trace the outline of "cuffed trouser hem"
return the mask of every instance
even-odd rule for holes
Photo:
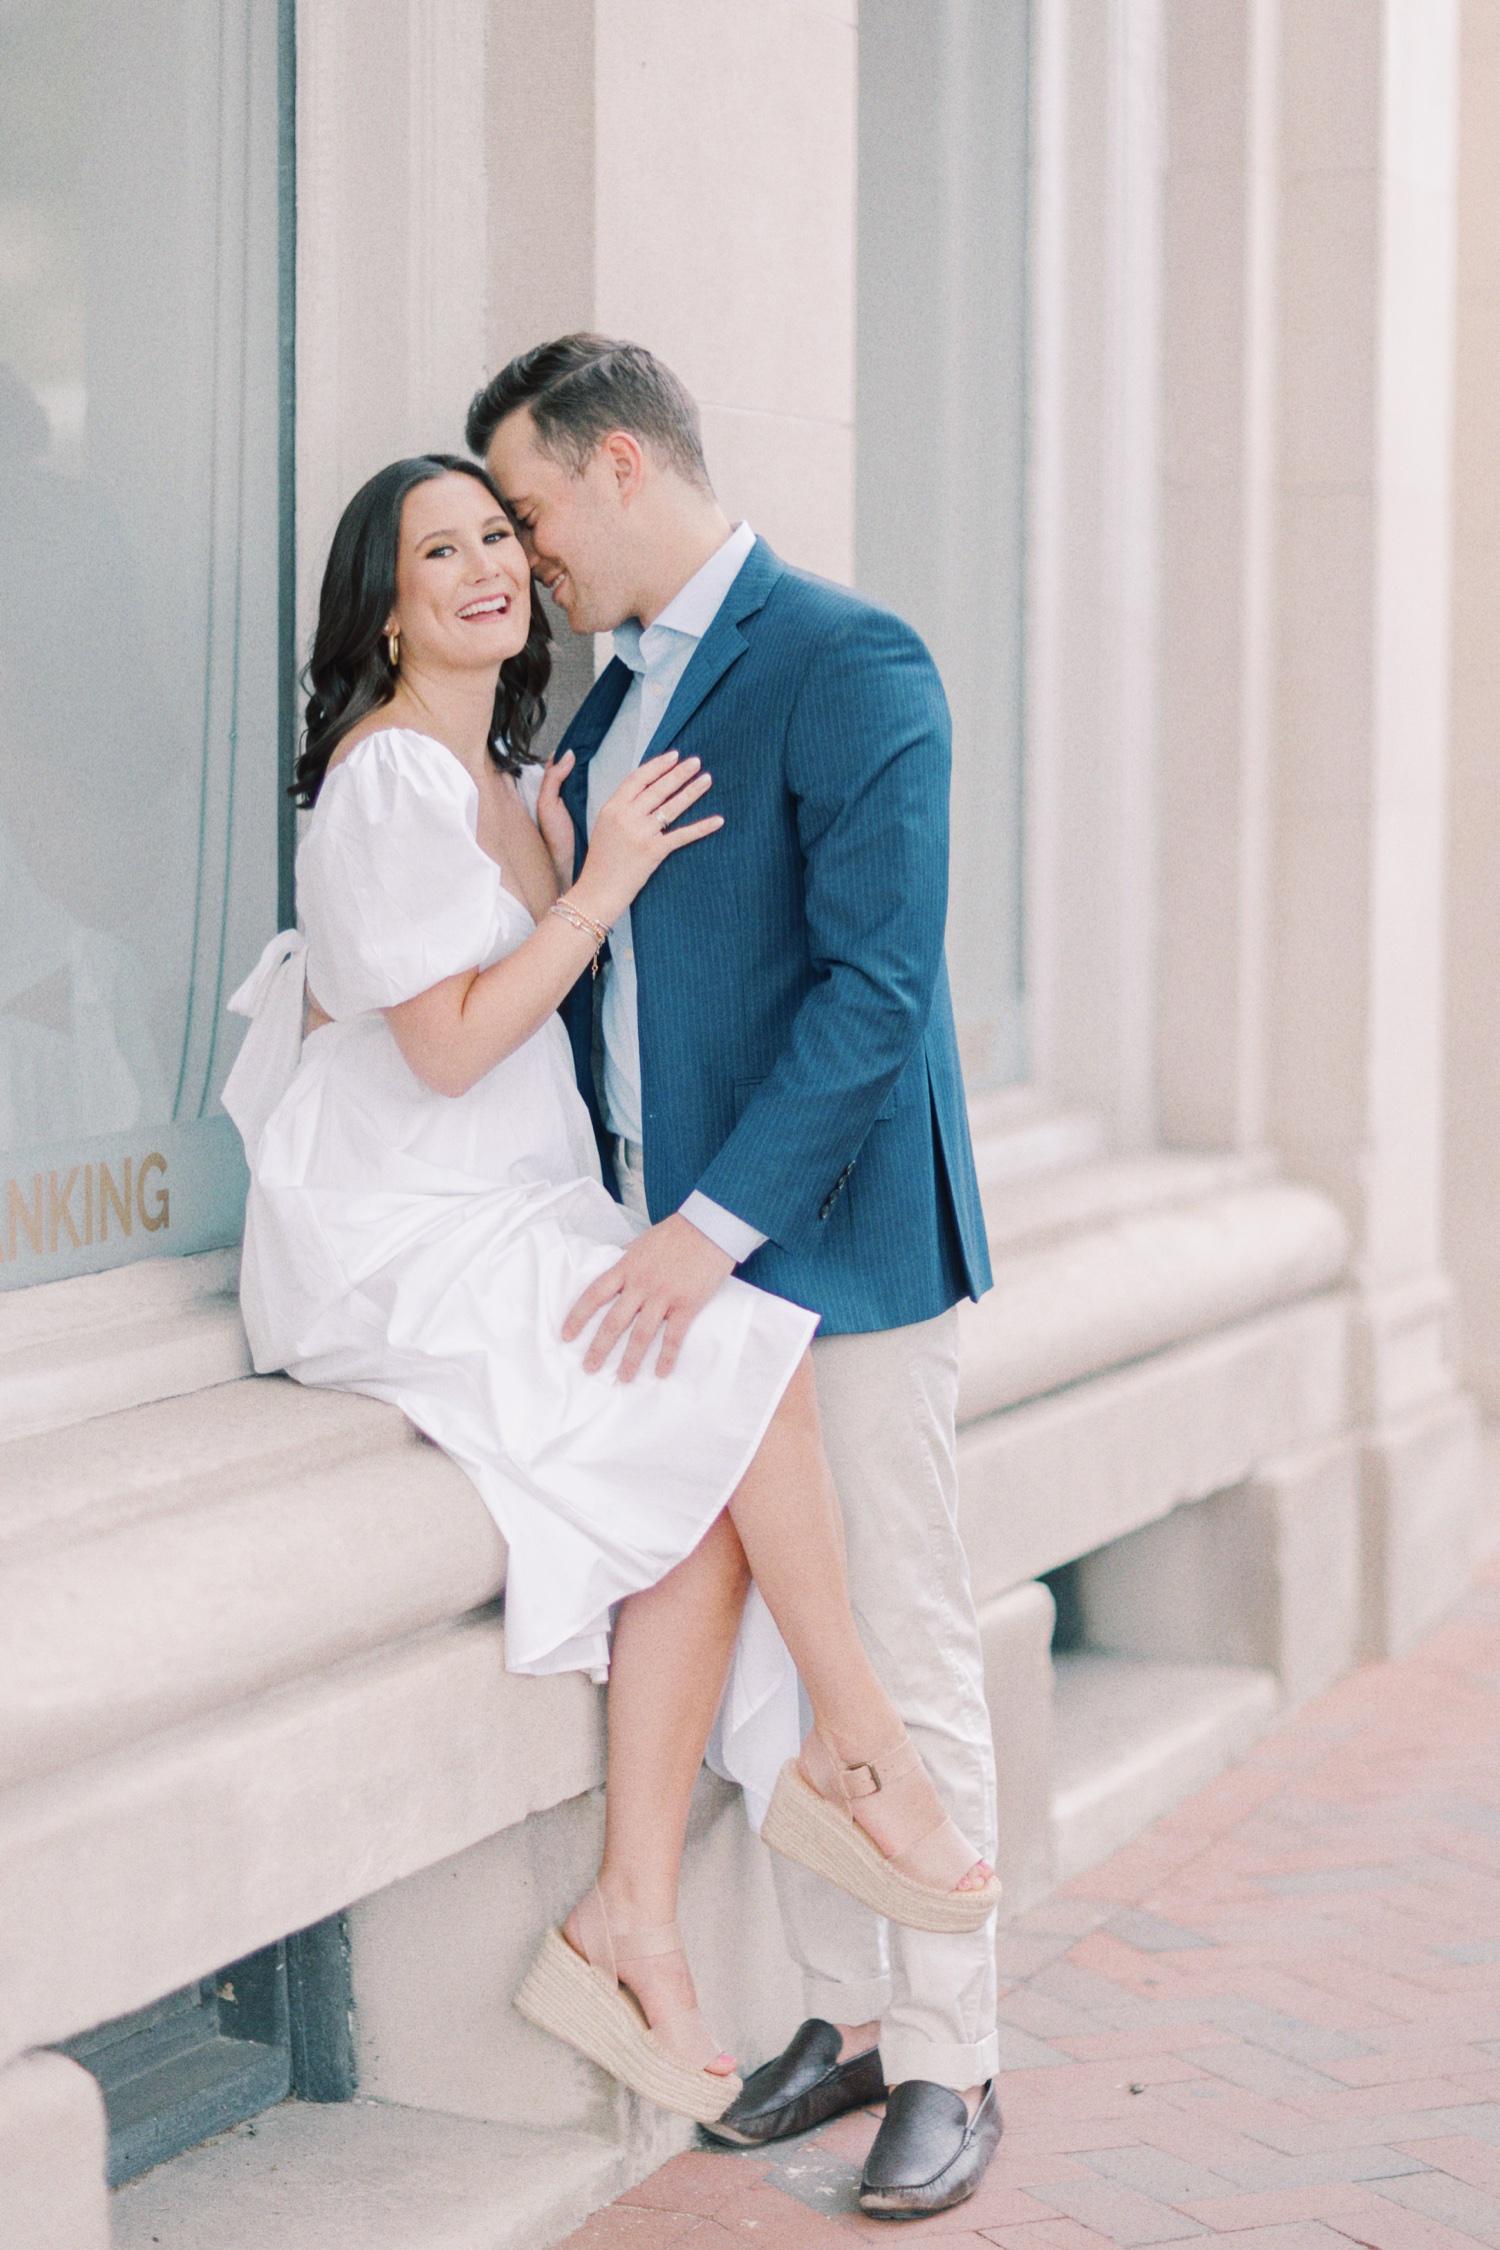
[[[930,2081],[958,2091],[985,2083],[997,2074],[999,2063],[998,2032],[992,2032],[973,2044],[935,2043],[897,2025],[882,2026],[880,2042],[881,2061],[888,2086],[914,2079]]]
[[[808,2016],[843,2025],[856,2026],[882,2017],[891,2003],[892,1987],[889,1978],[873,1978],[857,1981],[838,1981],[804,1974],[803,1986],[804,2003]]]

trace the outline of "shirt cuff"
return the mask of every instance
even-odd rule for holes
[[[680,1214],[739,1265],[764,1244],[768,1237],[699,1191],[693,1191],[680,1208]]]

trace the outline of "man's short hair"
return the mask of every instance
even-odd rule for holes
[[[663,362],[642,346],[582,331],[536,347],[512,359],[471,401],[465,430],[470,448],[482,457],[499,425],[521,407],[529,408],[541,447],[578,475],[602,439],[615,430],[627,431],[689,481],[710,490],[697,406],[682,382]]]

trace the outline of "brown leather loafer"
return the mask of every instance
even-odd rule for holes
[[[741,2146],[753,2146],[806,2132],[840,2114],[884,2099],[885,2086],[878,2047],[840,2064],[841,2034],[836,2026],[821,2019],[807,2019],[781,2053],[748,2075],[738,2097],[712,2125],[701,2128],[711,2140]]]
[[[994,2080],[988,2084],[972,2120],[959,2093],[933,2082],[909,2079],[890,2089],[884,2119],[865,2163],[858,2201],[862,2212],[881,2217],[915,2216],[945,2210],[969,2197],[977,2187],[1001,2138],[1002,2122]]]

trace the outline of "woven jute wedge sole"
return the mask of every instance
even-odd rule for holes
[[[516,1993],[514,2005],[529,2022],[574,2047],[633,2091],[671,2111],[707,2125],[716,2121],[740,2092],[742,2081],[736,2074],[721,2078],[672,2057],[656,2040],[631,1997],[582,1959],[557,1930],[550,1930]]]
[[[782,1767],[761,1832],[769,1846],[824,1877],[881,1915],[901,1925],[942,1934],[964,1934],[980,1929],[999,1903],[1002,1885],[994,1877],[976,1891],[939,1890],[907,1877],[888,1860],[860,1827],[808,1785],[794,1759]]]

